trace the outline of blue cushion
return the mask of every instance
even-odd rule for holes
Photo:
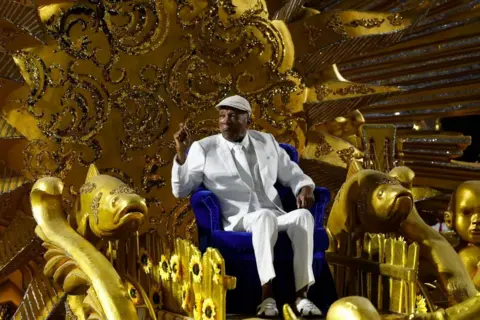
[[[228,256],[242,254],[252,255],[254,254],[251,234],[247,232],[238,232],[216,231],[212,233],[211,240],[211,246],[225,250]],[[291,243],[286,232],[279,232],[278,239],[275,248],[275,260],[291,260],[293,257],[293,252],[291,249]],[[325,252],[328,248],[328,237],[325,228],[320,228],[315,230],[314,235],[314,252]],[[291,250],[284,250],[284,248],[288,248]]]

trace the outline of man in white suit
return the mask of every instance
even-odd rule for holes
[[[177,152],[172,167],[172,190],[175,197],[188,197],[201,183],[218,197],[221,207],[224,230],[251,232],[257,267],[262,286],[262,302],[258,307],[258,316],[277,316],[278,310],[273,296],[271,280],[276,276],[273,264],[273,250],[279,231],[286,231],[291,240],[294,253],[294,272],[297,295],[296,306],[299,313],[305,316],[321,315],[320,310],[305,297],[308,289],[315,281],[312,269],[314,218],[308,210],[313,204],[314,183],[311,178],[304,174],[297,164],[291,161],[287,153],[279,145],[272,135],[248,129],[251,119],[251,107],[247,100],[239,96],[232,96],[225,99],[216,106],[219,111],[219,124],[220,134],[205,138],[192,144],[187,156],[187,149],[190,145],[190,133],[186,125],[180,124],[180,129],[174,136]],[[277,181],[291,188],[297,198],[297,210],[287,212],[283,210],[280,198],[274,185]]]

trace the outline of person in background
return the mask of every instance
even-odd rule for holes
[[[314,183],[286,153],[271,134],[250,130],[251,118],[251,106],[245,98],[237,95],[224,99],[216,107],[219,113],[219,134],[207,137],[190,145],[190,131],[184,124],[180,124],[180,130],[174,134],[177,153],[173,161],[172,176],[172,191],[175,197],[180,198],[187,197],[202,184],[217,196],[221,206],[224,231],[251,232],[258,273],[262,287],[262,302],[257,308],[258,316],[277,316],[279,312],[272,291],[272,279],[276,278],[273,262],[273,250],[279,231],[286,231],[292,243],[294,254],[294,274],[297,293],[296,306],[298,312],[304,316],[320,316],[321,312],[307,297],[308,288],[315,282],[312,266],[313,252],[314,218],[308,209],[313,205]],[[290,187],[296,196],[298,209],[287,213],[283,209],[280,198],[274,185],[277,181],[286,186]]]

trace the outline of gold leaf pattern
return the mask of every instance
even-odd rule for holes
[[[374,18],[366,18],[362,19],[354,20],[345,25],[347,26],[355,28],[359,27],[363,27],[369,29],[375,28],[381,26],[385,20],[384,19]]]

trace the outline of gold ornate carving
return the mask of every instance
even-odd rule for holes
[[[354,157],[355,149],[352,147],[349,148],[341,150],[338,150],[337,153],[340,157],[340,158],[344,163],[348,165]]]
[[[336,90],[333,94],[336,95],[342,95],[342,96],[354,94],[368,94],[373,93],[376,91],[374,89],[365,85],[360,85],[354,84],[356,85],[351,85],[347,87]]]
[[[126,185],[122,185],[117,188],[111,191],[110,190],[110,195],[127,194],[135,194],[135,190]]]
[[[89,193],[96,189],[96,185],[95,184],[90,182],[91,183],[86,183],[81,186],[80,190],[79,190],[81,194],[84,194]]]
[[[103,195],[102,191],[101,193],[100,191],[93,200],[91,204],[91,212],[94,218],[96,224],[97,223],[98,225],[99,219],[98,215],[99,213],[99,208],[101,199]]]
[[[361,134],[364,152],[364,168],[373,169],[385,172],[392,170],[395,164],[396,133],[396,129],[395,125],[365,124],[361,126]]]
[[[327,28],[331,29],[332,30],[336,33],[340,35],[345,38],[348,38],[347,31],[346,33],[345,27],[339,15],[338,14],[334,14],[331,18],[327,24]]]
[[[362,19],[354,20],[346,24],[346,26],[353,27],[353,28],[362,27],[369,29],[375,28],[381,26],[385,20],[386,19],[372,18],[366,18]]]
[[[103,172],[118,178],[146,198],[150,206],[150,218],[140,232],[154,228],[173,243],[177,234],[196,239],[196,226],[188,205],[180,209],[170,193],[169,173],[174,153],[171,142],[171,127],[189,118],[196,119],[191,129],[195,139],[218,132],[217,120],[210,115],[215,103],[229,94],[238,93],[248,98],[253,107],[256,129],[268,128],[280,141],[294,143],[301,152],[305,142],[304,132],[306,124],[302,117],[305,88],[294,71],[291,44],[281,23],[269,21],[264,1],[237,6],[230,1],[208,2],[179,1],[168,5],[163,1],[139,0],[134,5],[112,1],[91,1],[87,3],[68,3],[39,8],[39,14],[50,37],[46,45],[18,51],[15,58],[28,85],[11,93],[12,108],[19,111],[22,116],[7,120],[29,141],[27,147],[23,150],[26,178],[36,179],[46,176],[65,178],[76,188],[81,187],[83,168],[94,162],[100,164]]]
[[[304,22],[304,24],[303,25],[306,30],[308,34],[308,42],[311,47],[315,47],[317,40],[321,38],[322,32],[322,30],[314,25]]]
[[[317,95],[317,99],[320,101],[324,100],[327,96],[331,95],[336,96],[340,96],[355,95],[362,94],[362,95],[375,93],[375,89],[371,87],[364,85],[353,84],[345,87],[338,88],[336,89],[332,89],[325,85],[316,86],[315,89]]]
[[[403,17],[398,13],[394,13],[394,14],[387,17],[387,18],[392,26],[401,26],[401,25],[403,21]]]
[[[321,101],[325,99],[325,98],[333,91],[326,86],[322,85],[319,86],[316,86],[315,89],[317,100]]]
[[[318,157],[325,156],[329,154],[334,151],[330,144],[324,138],[319,141],[317,147],[316,145],[315,156]]]

